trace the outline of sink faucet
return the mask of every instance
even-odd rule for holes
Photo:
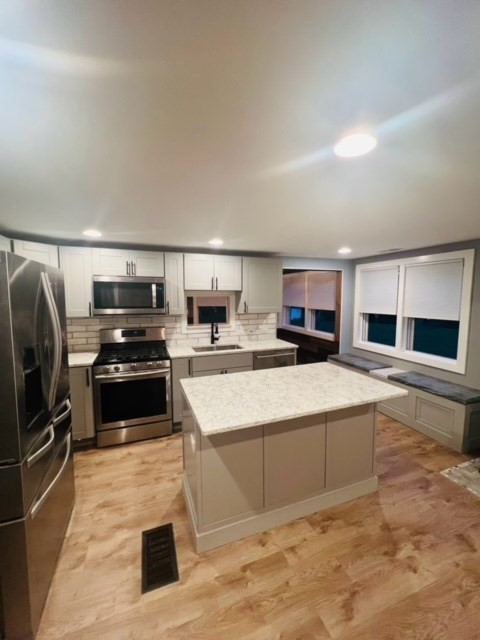
[[[212,322],[211,325],[210,343],[213,345],[220,339],[218,325],[218,323]]]

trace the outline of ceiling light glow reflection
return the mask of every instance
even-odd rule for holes
[[[348,254],[352,252],[352,249],[348,247],[341,247],[338,251],[339,254]]]
[[[208,242],[211,246],[218,247],[222,246],[224,243],[224,241],[222,239],[218,238],[214,238],[208,241]]]
[[[103,236],[101,235],[103,234],[99,231],[95,229],[87,229],[82,232],[84,236],[95,238]]]
[[[347,158],[360,156],[368,153],[374,149],[377,145],[377,140],[372,135],[365,133],[355,133],[346,136],[339,140],[339,141],[334,147],[334,153],[338,156]]]

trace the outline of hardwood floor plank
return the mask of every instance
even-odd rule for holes
[[[377,463],[380,491],[198,556],[194,551],[182,493],[181,440],[180,436],[117,447],[81,452],[75,455],[77,498],[74,513],[61,554],[37,640],[185,640],[471,640],[480,638],[480,563],[477,558],[480,547],[480,499],[441,476],[439,471],[469,458],[449,450],[389,418],[378,416]],[[178,583],[141,595],[141,531],[173,521],[180,577]]]

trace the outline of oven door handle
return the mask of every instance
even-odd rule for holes
[[[117,380],[133,378],[140,377],[160,377],[166,374],[170,374],[170,369],[159,369],[151,371],[143,371],[130,373],[116,374],[105,374],[95,375],[95,380]]]

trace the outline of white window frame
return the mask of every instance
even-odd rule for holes
[[[465,374],[466,369],[468,342],[470,319],[475,249],[466,250],[369,263],[356,265],[353,334],[353,347],[453,372]],[[405,271],[407,266],[421,263],[449,261],[462,258],[464,266],[463,270],[462,289],[460,308],[460,319],[457,358],[453,359],[416,352],[408,348],[411,343],[411,321],[404,315]],[[362,270],[385,267],[398,265],[399,271],[396,339],[394,347],[366,341],[367,333],[367,323],[366,314],[360,313],[360,274]]]
[[[206,333],[210,336],[210,324],[194,325],[188,325],[187,318],[187,297],[196,297],[200,296],[211,297],[219,297],[223,298],[228,297],[229,301],[229,323],[219,323],[219,328],[225,331],[235,331],[236,327],[236,299],[235,294],[226,294],[225,292],[209,291],[196,291],[190,290],[185,293],[185,312],[182,316],[181,325],[182,323],[182,333],[187,334],[192,337],[204,338]]]

